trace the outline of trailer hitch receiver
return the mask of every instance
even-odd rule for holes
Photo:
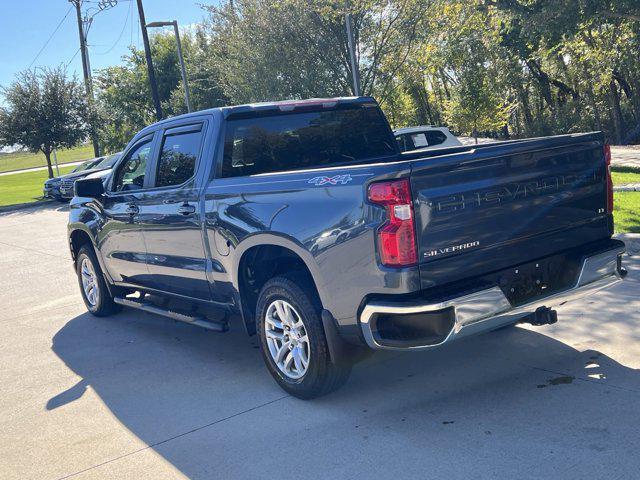
[[[532,325],[537,326],[548,325],[556,323],[558,319],[557,315],[557,311],[547,307],[543,306],[538,308],[534,312],[523,319],[521,323],[528,323]]]

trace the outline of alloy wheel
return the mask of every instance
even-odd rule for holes
[[[267,308],[264,321],[264,332],[269,352],[274,362],[280,371],[290,379],[297,380],[303,377],[309,368],[310,352],[310,345],[307,331],[302,318],[293,306],[284,300],[275,300]]]
[[[99,291],[96,273],[92,264],[89,258],[82,258],[81,269],[82,283],[84,294],[89,304],[94,307],[98,304],[99,298]]]

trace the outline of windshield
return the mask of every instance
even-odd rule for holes
[[[348,163],[354,163],[393,155],[397,153],[395,142],[385,118],[377,106],[371,105],[359,105],[330,110],[326,109],[246,118],[227,121],[222,175],[228,177],[298,169],[315,168]]]
[[[106,157],[96,165],[93,167],[96,168],[105,169],[113,167],[113,166],[117,161],[120,158],[121,152],[118,152],[118,153],[110,155]]]
[[[72,172],[78,172],[86,170],[92,168],[103,160],[103,157],[100,157],[100,158],[88,160],[79,165],[74,169],[73,168]]]

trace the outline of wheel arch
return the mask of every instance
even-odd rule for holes
[[[322,278],[314,258],[298,241],[285,236],[270,234],[253,235],[241,243],[236,250],[235,255],[234,269],[232,275],[234,287],[238,293],[238,299],[239,307],[247,333],[251,335],[255,333],[255,309],[259,292],[262,287],[269,279],[282,274],[295,272],[304,276],[315,291],[318,301],[323,303],[322,284]]]
[[[68,236],[69,240],[69,245],[72,258],[74,262],[76,261],[78,254],[80,250],[83,246],[88,245],[92,247],[95,253],[96,250],[92,235],[88,228],[77,227],[72,229],[71,229]]]

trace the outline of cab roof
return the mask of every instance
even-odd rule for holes
[[[197,111],[161,120],[146,127],[139,133],[142,134],[147,130],[154,129],[158,126],[174,120],[181,120],[208,114],[221,113],[225,119],[232,118],[236,116],[244,116],[253,113],[265,113],[269,111],[280,112],[285,112],[297,110],[303,110],[311,108],[315,109],[319,107],[324,108],[332,108],[338,105],[355,104],[373,104],[377,105],[377,101],[373,97],[367,96],[361,96],[357,97],[314,98],[301,100],[291,100],[254,103],[232,106],[219,107]]]

